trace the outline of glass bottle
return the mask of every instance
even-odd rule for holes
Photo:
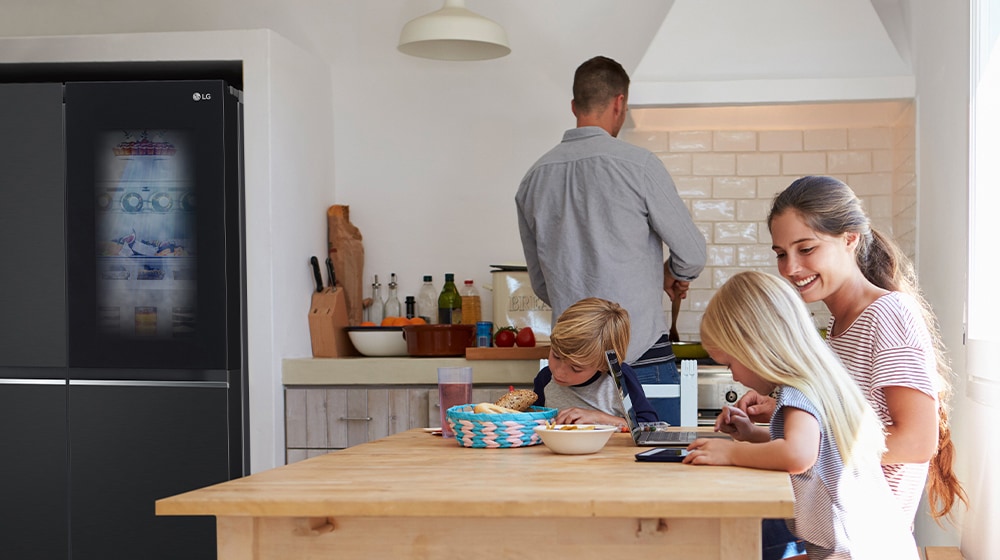
[[[438,300],[438,310],[439,320],[441,324],[462,324],[462,314],[461,297],[454,282],[454,273],[446,273],[444,286]]]
[[[423,275],[423,283],[418,293],[417,300],[417,315],[423,318],[429,324],[433,324],[438,323],[438,304],[439,292],[433,284],[432,275]]]
[[[384,302],[381,297],[380,291],[381,285],[378,280],[378,276],[376,273],[372,287],[372,303],[370,307],[371,310],[369,319],[377,325],[380,324],[384,317]]]
[[[467,324],[475,325],[482,320],[480,295],[472,279],[466,279],[460,292],[462,315],[462,323]]]
[[[391,273],[390,281],[388,285],[388,292],[384,308],[384,317],[401,317],[402,313],[400,301],[398,297],[397,289],[398,285],[396,281],[396,277],[395,273]]]

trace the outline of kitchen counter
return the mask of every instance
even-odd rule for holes
[[[512,449],[471,449],[419,430],[409,430],[383,439],[157,501],[156,515],[211,515],[217,517],[219,559],[326,558],[467,558],[471,553],[498,558],[658,558],[717,558],[732,560],[760,557],[761,519],[793,516],[793,494],[787,473],[732,467],[699,467],[670,463],[637,463],[632,456],[638,451],[627,434],[615,434],[603,450],[593,455],[555,455],[543,445]]]
[[[437,385],[437,367],[472,366],[474,384],[519,385],[531,385],[540,368],[538,359],[520,360],[468,360],[462,357],[349,357],[345,358],[315,358],[285,359],[282,363],[282,381],[285,386],[306,385]]]

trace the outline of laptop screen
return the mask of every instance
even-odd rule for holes
[[[624,381],[621,367],[615,350],[607,350],[605,353],[610,375],[613,379],[626,414],[625,418],[633,438],[637,440],[640,433],[637,416],[628,392],[627,386]]]

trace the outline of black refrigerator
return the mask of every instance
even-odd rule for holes
[[[249,472],[246,352],[241,91],[220,80],[0,83],[0,241],[9,248],[0,283],[0,444],[8,474],[0,480],[0,557],[33,559],[216,558],[215,519],[210,517],[156,517],[154,507],[158,499],[242,476]]]

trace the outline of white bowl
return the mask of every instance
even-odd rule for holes
[[[403,337],[402,327],[391,327],[372,326],[368,327],[347,327],[349,339],[354,346],[362,355],[371,357],[404,356],[408,355],[406,341]]]
[[[619,428],[607,425],[585,424],[558,424],[551,426],[537,426],[533,429],[541,438],[546,447],[558,454],[589,454],[598,452],[603,448],[613,433],[617,432]]]

